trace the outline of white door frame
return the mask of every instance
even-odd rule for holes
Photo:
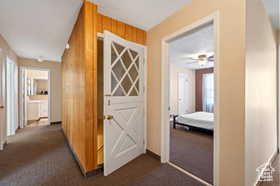
[[[24,66],[20,66],[20,69],[31,70],[47,71],[48,73],[48,125],[51,125],[52,117],[51,109],[52,107],[52,87],[51,89],[52,82],[51,69],[47,68],[37,67]],[[23,95],[22,94],[22,84],[21,86],[22,80],[22,74],[19,74],[19,78],[20,86],[21,87],[19,91],[19,95]],[[22,96],[20,96],[20,104],[23,104],[23,101]],[[22,111],[20,106],[20,113],[19,115],[21,116],[21,113]],[[26,122],[21,120],[23,119],[23,118],[21,117],[20,120],[22,122]],[[24,117],[27,118],[27,116]],[[27,104],[26,102],[25,104]],[[26,124],[25,125],[26,127]]]
[[[4,150],[4,146],[7,142],[7,126],[6,119],[7,121],[6,107],[7,103],[6,105],[6,56],[3,50],[3,49],[0,48],[0,59],[2,62],[0,61],[0,68],[1,72],[0,73],[1,89],[0,89],[3,100],[2,101],[1,106],[5,106],[3,107],[1,113],[2,111],[1,118],[3,115],[2,122],[0,122],[0,151],[3,150]]]
[[[19,125],[18,111],[19,106],[18,101],[18,64],[14,61],[8,56],[5,57],[6,61],[6,69],[5,67],[6,73],[6,114],[6,136],[8,136],[8,129],[10,133],[9,136],[14,135],[15,135],[17,129]],[[9,119],[12,119],[12,122],[9,124],[13,126],[9,126],[8,121],[7,113],[10,117],[10,113],[7,110],[8,106],[7,102],[11,100],[8,99],[12,99],[12,100],[14,104],[9,106],[16,107],[12,109],[16,111],[14,114],[16,114],[10,118]],[[15,86],[12,87],[8,86],[8,75],[11,75],[14,81],[14,82],[11,84]],[[15,91],[13,95],[15,97],[8,97],[7,92],[8,91]],[[11,63],[11,66],[10,67],[14,68],[12,72],[12,74],[8,73],[8,67]],[[10,89],[7,88],[10,87]],[[18,126],[17,127],[17,128],[14,127]]]
[[[214,105],[215,103],[214,120],[215,121],[214,128],[214,160],[213,158],[214,164],[214,185],[219,185],[218,181],[219,175],[219,134],[220,124],[217,116],[219,112],[218,96],[219,90],[219,64],[219,11],[212,14],[197,21],[192,24],[186,26],[178,31],[167,36],[163,38],[161,42],[162,50],[162,60],[161,65],[162,63],[161,72],[162,70],[161,77],[161,94],[162,92],[161,100],[162,104],[161,109],[161,163],[169,163],[170,143],[170,128],[169,113],[170,115],[169,106],[169,85],[170,81],[169,72],[169,63],[168,46],[169,42],[195,29],[207,24],[212,23],[214,27],[215,47],[215,61],[214,66],[215,92]]]

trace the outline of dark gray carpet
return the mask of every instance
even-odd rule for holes
[[[170,144],[171,144],[170,151],[170,161],[175,164],[191,173],[196,176],[208,182],[209,183],[213,183],[213,135],[210,134],[203,131],[197,131],[193,130],[189,131],[182,127],[177,125],[176,129],[171,128],[170,135],[171,133]]]
[[[280,184],[280,158],[279,153],[276,158],[272,164],[272,167],[276,170],[273,173],[273,181],[265,182],[260,182],[259,181],[258,186],[279,186]]]
[[[106,177],[99,175],[88,178],[83,177],[78,167],[69,150],[59,125],[54,126],[43,126],[32,128],[27,128],[19,131],[16,136],[9,138],[9,143],[5,150],[0,153],[0,185],[3,186],[80,186],[92,185],[97,186],[173,186],[203,186],[201,184],[170,166],[166,165],[162,165],[159,161],[147,155],[143,155],[128,164],[112,174]]]

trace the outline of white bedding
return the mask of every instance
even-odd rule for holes
[[[180,123],[185,124],[187,125],[196,127],[205,129],[212,130],[214,129],[214,118],[213,113],[203,112],[194,112],[196,113],[186,114],[182,115],[177,117],[176,121]]]

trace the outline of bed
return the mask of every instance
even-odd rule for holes
[[[190,128],[194,128],[203,129],[211,131],[213,131],[214,127],[214,117],[213,113],[205,112],[195,112],[193,113],[181,115],[174,115],[173,118],[173,128],[176,128],[176,125],[180,125],[189,127]]]

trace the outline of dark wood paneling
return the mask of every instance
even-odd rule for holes
[[[203,96],[202,88],[203,74],[212,73],[213,73],[214,68],[213,70],[213,68],[210,68],[206,69],[196,70],[195,76],[196,92],[195,90],[196,94],[196,111],[203,111],[203,104],[202,100]]]

